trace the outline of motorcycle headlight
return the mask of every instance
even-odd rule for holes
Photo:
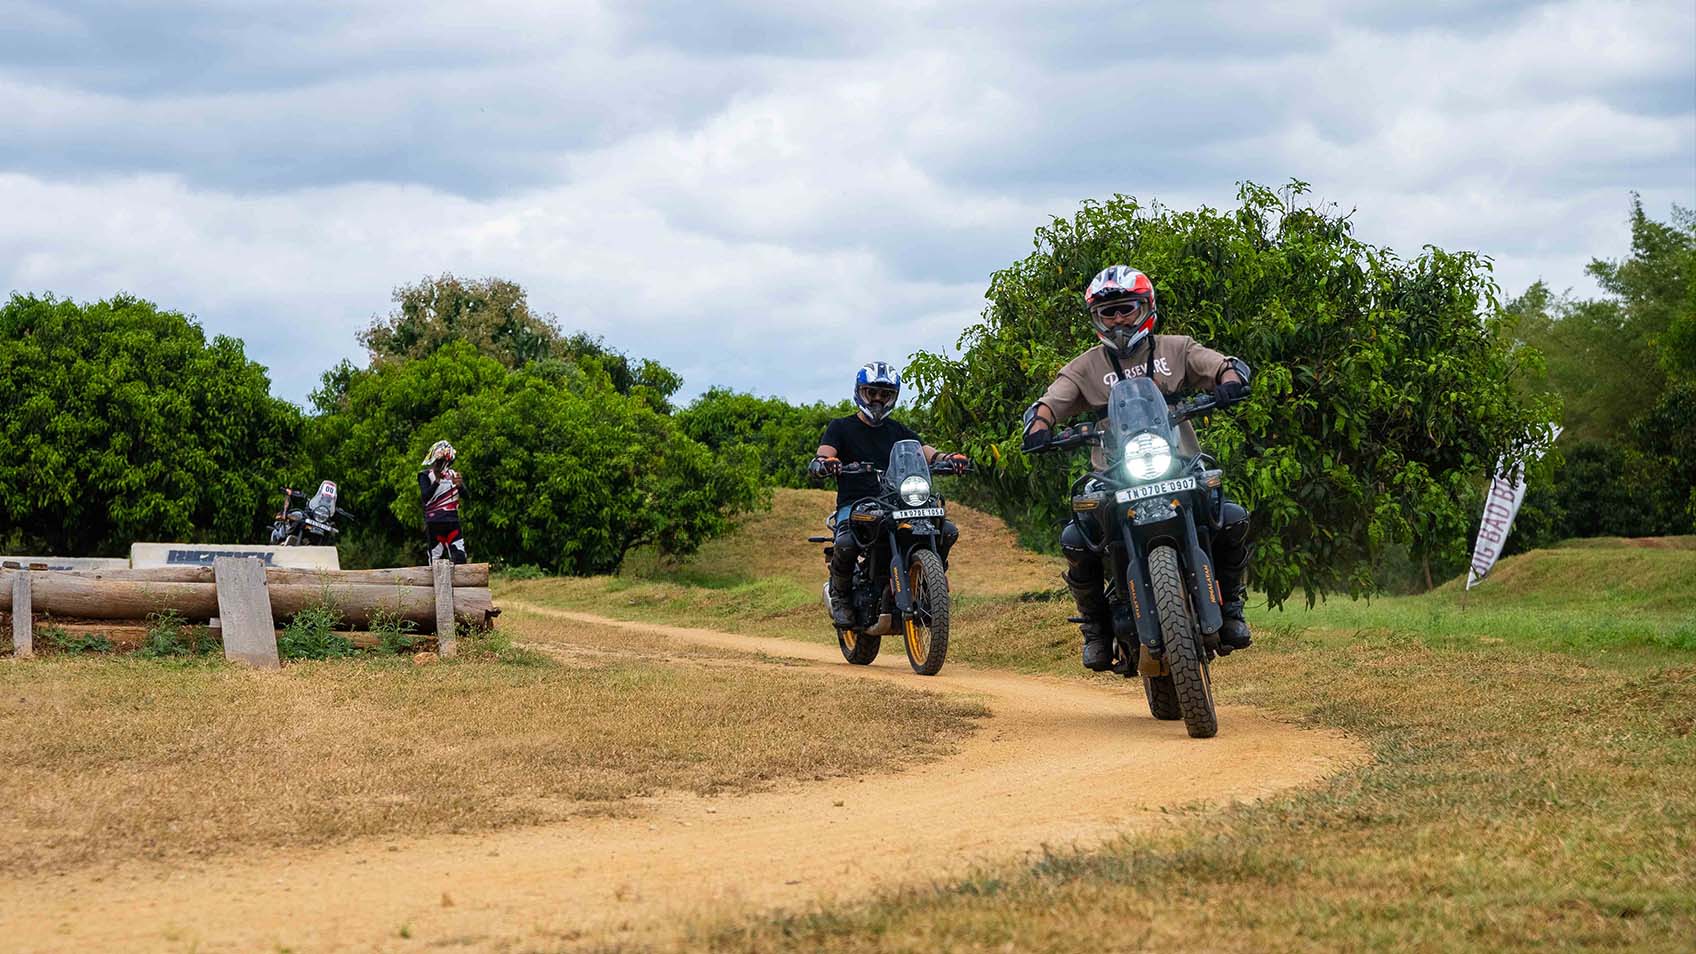
[[[913,475],[903,479],[897,491],[904,501],[911,506],[919,506],[928,501],[931,492],[930,483],[925,477]]]
[[[1125,466],[1132,477],[1139,480],[1150,480],[1166,473],[1171,468],[1172,456],[1169,443],[1163,438],[1151,433],[1143,433],[1134,437],[1125,444],[1124,459]]]

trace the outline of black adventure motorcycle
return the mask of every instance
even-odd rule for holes
[[[1212,461],[1196,447],[1181,447],[1177,425],[1221,407],[1213,397],[1204,395],[1171,405],[1151,378],[1135,377],[1119,381],[1110,392],[1106,427],[1086,423],[1059,431],[1043,452],[1101,445],[1108,464],[1079,478],[1072,487],[1072,519],[1093,549],[1101,553],[1115,641],[1114,671],[1126,677],[1141,676],[1151,714],[1159,720],[1183,720],[1191,738],[1213,738],[1218,729],[1209,665],[1219,646],[1222,600],[1212,561],[1212,535],[1223,523],[1222,471],[1207,467]]]
[[[345,520],[355,519],[353,513],[337,506],[337,484],[325,479],[310,500],[303,492],[285,487],[283,507],[275,516],[269,541],[273,546],[334,546],[335,537],[340,533],[334,522],[338,517]],[[296,507],[297,501],[305,505]]]
[[[855,626],[837,630],[839,648],[849,664],[867,665],[877,657],[883,635],[903,634],[910,667],[919,675],[935,675],[944,665],[950,637],[950,601],[946,569],[941,556],[941,532],[946,513],[945,501],[932,493],[931,472],[919,441],[905,440],[893,445],[887,467],[881,470],[868,463],[843,464],[841,474],[872,474],[880,477],[880,494],[854,502],[847,519],[863,551],[853,575],[851,601]],[[835,514],[826,522],[833,535],[808,537],[809,543],[834,543]],[[823,591],[825,606],[830,607],[831,594],[828,580]],[[950,467],[938,465],[937,475],[957,473]],[[834,547],[827,545],[823,554],[828,567]]]

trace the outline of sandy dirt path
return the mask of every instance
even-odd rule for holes
[[[1161,823],[1163,806],[1248,799],[1317,780],[1364,758],[1360,745],[1339,734],[1298,729],[1248,708],[1222,708],[1220,737],[1190,741],[1179,724],[1151,720],[1137,684],[1055,679],[951,666],[930,680],[912,675],[898,649],[868,668],[849,667],[834,646],[647,624],[509,603],[510,612],[625,627],[685,642],[794,660],[849,678],[890,679],[924,690],[970,694],[992,712],[955,755],[896,774],[783,786],[772,792],[736,797],[669,796],[645,801],[641,817],[588,819],[555,826],[480,834],[385,840],[319,850],[269,851],[172,867],[140,864],[33,880],[0,878],[0,948],[22,954],[53,951],[339,952],[445,950],[550,951],[615,940],[667,945],[689,919],[805,906],[965,873],[976,863],[1016,861],[1045,847],[1092,846],[1126,831]]]

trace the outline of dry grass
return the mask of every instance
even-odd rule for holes
[[[622,577],[721,589],[774,580],[796,585],[815,601],[826,574],[821,545],[806,542],[807,536],[827,534],[823,521],[834,508],[834,491],[781,489],[775,492],[771,508],[745,516],[735,532],[707,543],[698,554],[675,564],[662,561],[651,552],[637,552],[628,561]],[[950,581],[959,591],[977,596],[1003,596],[1058,587],[1059,561],[1016,547],[1016,535],[996,516],[949,502],[949,517],[960,529],[961,541],[951,554]]]
[[[255,845],[311,846],[363,837],[490,829],[551,822],[585,812],[629,809],[626,800],[668,789],[707,793],[746,791],[786,779],[848,775],[894,768],[946,752],[982,711],[974,705],[894,686],[719,659],[707,651],[680,652],[598,627],[519,618],[506,626],[544,650],[568,643],[579,648],[564,664],[536,664],[536,655],[507,654],[528,665],[507,665],[486,656],[416,668],[404,659],[297,663],[278,673],[257,673],[214,662],[163,663],[131,658],[49,658],[0,664],[0,849],[0,865],[16,873],[141,858],[209,854]]]
[[[1334,601],[1312,610],[1256,611],[1257,647],[1220,663],[1215,675],[1222,702],[1256,704],[1300,722],[1349,730],[1373,746],[1375,762],[1313,790],[1222,811],[1177,811],[1169,829],[1095,853],[1052,857],[1037,865],[986,870],[975,878],[808,913],[729,924],[699,924],[687,946],[725,951],[1361,951],[1689,951],[1696,932],[1696,620],[1696,566],[1683,540],[1566,546],[1509,559],[1463,609],[1453,591],[1361,603]],[[814,590],[792,593],[793,577],[701,589],[684,576],[651,572],[612,579],[537,582],[524,598],[634,617],[825,640],[830,636]],[[1072,608],[1049,574],[1033,573],[996,593],[974,593],[964,580],[968,552],[992,570],[1009,556],[986,545],[987,535],[964,539],[957,553],[957,620],[950,660],[1008,668],[1077,674],[1077,634],[1064,620]],[[768,544],[751,525],[721,552],[759,553]],[[775,517],[765,526],[788,533]]]
[[[1347,729],[1371,741],[1377,761],[1318,789],[1215,813],[1177,813],[1168,830],[1091,854],[1055,856],[1028,868],[993,870],[957,883],[885,896],[869,903],[756,922],[700,926],[690,946],[725,951],[913,952],[964,951],[1537,951],[1552,950],[1687,951],[1696,935],[1696,669],[1689,661],[1650,670],[1617,670],[1550,653],[1514,654],[1436,649],[1390,636],[1354,641],[1352,636],[1272,636],[1257,654],[1230,661],[1226,698],[1266,706],[1302,721]]]

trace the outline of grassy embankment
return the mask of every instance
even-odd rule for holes
[[[707,794],[746,791],[783,779],[870,773],[945,753],[982,710],[971,704],[884,684],[840,680],[707,650],[686,650],[603,627],[521,617],[503,622],[531,651],[501,650],[500,635],[467,641],[463,659],[419,667],[397,656],[291,663],[280,673],[257,673],[207,658],[172,660],[51,653],[34,660],[0,660],[0,867],[16,875],[147,858],[176,858],[268,846],[315,846],[364,837],[390,838],[544,823],[586,813],[640,811],[628,799],[669,790]]]
[[[1455,584],[1421,597],[1324,603],[1313,610],[1257,611],[1258,645],[1215,669],[1222,702],[1260,705],[1295,722],[1341,728],[1367,741],[1375,760],[1316,789],[1213,812],[1177,812],[1165,832],[1127,838],[1116,847],[877,898],[866,903],[751,922],[699,925],[693,944],[726,951],[1157,950],[1689,950],[1696,933],[1696,603],[1696,550],[1688,539],[1651,546],[1601,541],[1511,558],[1463,604]],[[622,616],[827,640],[817,548],[803,542],[828,505],[824,494],[779,493],[774,509],[678,568],[635,560],[623,578],[502,583],[501,595]],[[981,665],[1076,674],[1076,639],[1052,562],[1011,549],[1011,536],[987,518],[960,511],[963,537],[952,574],[960,608],[951,659]],[[1141,708],[1140,692],[1127,691],[1126,706]]]

